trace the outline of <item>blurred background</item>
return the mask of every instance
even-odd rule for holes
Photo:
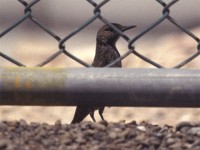
[[[189,57],[197,51],[197,42],[167,20],[165,20],[155,28],[139,39],[134,43],[136,50],[147,57],[168,68],[172,67]],[[1,52],[15,59],[28,66],[34,66],[43,61],[58,50],[58,42],[31,21],[28,19],[5,35],[0,38],[0,52]],[[55,1],[51,0],[47,1],[40,1],[32,7],[32,15],[42,24],[60,37],[63,38],[69,34],[93,16],[94,7],[85,0],[80,1],[64,0]],[[140,33],[162,16],[163,7],[155,0],[142,0],[138,1],[134,0],[117,0],[110,1],[101,8],[101,13],[107,20],[124,25],[137,25],[137,28],[127,31],[126,34],[131,39]],[[157,124],[168,124],[173,125],[181,121],[199,121],[198,116],[200,109],[154,108],[113,108],[105,110],[105,118],[109,121],[116,121],[125,120],[128,122],[133,120],[140,121],[145,120]],[[0,120],[7,120],[24,119],[28,121],[53,123],[57,120],[61,120],[64,123],[69,123],[73,116],[74,108],[70,107],[36,107],[0,106]],[[90,64],[92,63],[95,54],[96,36],[97,31],[104,24],[98,19],[89,25],[80,32],[65,42],[66,50]],[[170,8],[170,14],[180,25],[189,30],[200,38],[200,0],[181,0]],[[0,0],[0,33],[20,19],[24,14],[24,6],[18,1],[8,1]],[[60,67],[84,67],[65,55],[62,54],[45,66]],[[133,55],[131,55],[122,61],[123,67],[136,68],[156,68]],[[128,49],[126,41],[121,38],[117,43],[117,47],[121,54],[125,53]],[[183,67],[190,69],[199,69],[200,63],[199,57],[198,57]],[[0,66],[14,66],[15,65],[0,57]],[[102,0],[93,0],[98,4]],[[172,0],[165,0],[166,4]],[[27,4],[32,0],[26,0]],[[91,120],[88,116],[87,120]],[[97,114],[96,117],[100,119]]]

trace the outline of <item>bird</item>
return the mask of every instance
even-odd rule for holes
[[[96,50],[94,59],[92,65],[92,67],[104,67],[109,64],[115,60],[120,57],[120,53],[118,51],[116,47],[116,43],[120,37],[120,36],[117,32],[113,30],[113,28],[106,24],[106,25],[103,26],[98,30],[96,38]],[[99,110],[99,114],[102,120],[104,120],[103,114],[104,110],[104,107],[95,107],[77,106],[75,112],[73,119],[72,118],[71,124],[80,123],[86,116],[90,114],[90,116],[95,123],[96,121],[94,115],[95,110]],[[133,28],[137,26],[134,25],[130,26],[124,26],[116,23],[112,23],[112,25],[113,25],[121,31],[123,32]],[[112,67],[122,67],[122,64],[120,60],[119,62],[115,63]]]

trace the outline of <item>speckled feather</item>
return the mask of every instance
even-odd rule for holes
[[[103,67],[107,65],[115,60],[120,57],[120,55],[118,51],[115,46],[116,45],[98,45],[97,43],[96,54],[94,60],[92,64],[93,67]],[[121,61],[117,63],[112,67],[122,67]]]

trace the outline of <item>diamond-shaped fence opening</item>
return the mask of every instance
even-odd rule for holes
[[[197,60],[200,54],[200,41],[198,33],[194,32],[194,30],[189,29],[184,25],[178,21],[171,11],[172,7],[179,5],[180,0],[173,0],[165,2],[164,0],[155,0],[154,3],[158,5],[161,11],[158,18],[152,20],[150,24],[145,24],[145,28],[139,27],[139,30],[127,33],[121,31],[118,27],[111,23],[115,21],[103,13],[104,9],[111,1],[109,0],[88,0],[84,2],[92,10],[90,16],[79,24],[75,26],[71,30],[67,29],[62,30],[61,33],[57,30],[54,30],[54,28],[41,19],[42,17],[37,17],[38,13],[33,12],[39,9],[33,9],[42,2],[39,0],[34,0],[28,1],[22,0],[18,0],[18,3],[22,6],[24,14],[19,18],[13,19],[12,23],[6,26],[6,28],[0,29],[0,36],[2,41],[6,39],[7,44],[2,47],[0,53],[1,58],[1,62],[6,61],[12,64],[19,66],[30,66],[26,62],[32,59],[34,59],[32,66],[41,67],[46,66],[65,66],[64,64],[65,62],[67,67],[70,67],[71,63],[74,62],[78,63],[80,67],[93,67],[91,64],[92,58],[93,60],[91,53],[95,55],[95,47],[93,48],[93,52],[87,51],[82,47],[83,43],[78,41],[87,41],[87,45],[91,43],[86,40],[90,40],[90,38],[82,36],[77,35],[87,32],[87,28],[93,28],[93,25],[98,23],[105,24],[111,28],[115,32],[119,35],[124,44],[123,51],[119,51],[122,55],[103,67],[112,67],[121,61],[127,64],[130,62],[136,64],[139,62],[143,62],[143,64],[137,66],[137,68],[145,68],[147,64],[152,68],[166,68],[165,63],[162,63],[163,61],[167,63],[170,62],[170,55],[178,55],[184,52],[184,58],[175,60],[175,62],[171,68],[179,68],[184,67],[194,61],[197,65],[200,64]],[[162,24],[166,21],[181,34],[188,38],[193,42],[193,46],[188,47],[184,47],[181,45],[186,45],[184,40],[179,41],[180,36],[178,36],[173,39],[171,38],[170,40],[177,43],[181,47],[170,47],[168,43],[163,43],[159,40],[155,45],[155,40],[152,40],[151,33],[156,30],[161,26],[166,27]],[[16,48],[11,48],[10,44],[12,45],[15,39],[11,35],[15,34],[19,34],[19,32],[26,32],[27,30],[22,29],[18,31],[18,28],[23,25],[27,20],[29,23],[27,29],[29,30],[33,29],[33,25],[37,31],[30,32],[27,38],[32,37],[33,41],[30,44],[24,40],[21,39],[21,43],[17,43],[24,46],[28,49],[29,45],[37,48],[37,50],[33,50],[29,52],[25,52],[21,51],[17,58],[14,55],[19,52],[14,50]],[[84,81],[83,83],[76,83],[77,85],[81,85],[73,87],[80,88],[87,93],[89,89],[91,93],[90,98],[82,92],[76,89],[72,90],[69,88],[72,95],[68,96],[71,98],[77,99],[77,97],[72,96],[74,91],[75,94],[79,93],[79,96],[87,99],[91,99],[98,96],[105,98],[101,93],[106,90],[99,91],[95,88],[93,89],[89,86],[82,86],[88,83]],[[22,81],[24,87],[18,84],[18,78],[13,79],[15,83],[14,89],[14,91],[23,91],[26,92],[33,88],[31,87],[28,78],[34,74],[33,70],[26,72],[23,67],[19,72],[15,70],[13,74],[16,75],[21,72],[25,71],[26,73],[22,75],[22,78],[27,81]],[[135,85],[140,84],[141,88],[145,88],[145,84],[142,83],[146,81],[140,78],[141,82],[137,82],[137,78],[138,80],[139,78],[138,73],[134,74],[135,70],[133,68],[133,74],[127,70],[127,77],[134,76],[129,80],[134,80],[134,77],[136,77],[136,81],[133,81]],[[33,87],[38,88],[48,93],[44,87],[49,88],[49,90],[56,90],[52,85],[47,83],[51,82],[52,76],[47,74],[47,79],[49,76],[50,80],[47,80],[43,87],[39,86],[37,83]],[[116,94],[121,99],[123,94],[125,99],[129,100],[130,98],[135,100],[137,106],[137,99],[140,99],[141,93],[139,93],[139,97],[133,94],[135,96],[130,95],[128,96],[124,94],[130,93],[122,89],[123,93],[122,95]],[[102,79],[97,78],[94,82],[100,83],[99,88],[104,88],[102,83],[104,83],[103,79],[105,78],[118,77],[111,71],[111,76],[107,75],[106,77],[102,75]],[[112,86],[110,88],[114,87],[116,89],[114,91],[110,91],[112,94],[108,96],[111,100],[114,92],[118,91],[120,88],[113,83],[107,82],[106,84],[110,83]],[[162,49],[155,51],[154,50],[157,45],[166,45],[167,53],[162,51]],[[148,40],[148,46],[145,50],[140,45],[143,38]],[[61,77],[59,77],[59,83],[62,79],[64,83],[65,81],[62,77],[64,73],[63,70],[56,70],[59,72],[54,71],[56,76],[61,73]],[[134,21],[134,17],[130,18],[130,14],[127,20],[131,23],[127,25],[134,25],[138,26],[136,21]],[[185,95],[181,88],[180,84],[175,91],[181,93],[178,93],[178,98],[181,94]],[[155,92],[155,90],[159,91],[156,86],[152,86],[154,89],[154,94],[158,95],[152,98],[160,99],[158,92]],[[75,44],[76,49],[73,48],[73,45],[70,45],[72,39],[77,39]],[[78,13],[77,17],[84,13],[85,10],[77,9]],[[33,54],[39,51],[45,51],[41,57],[37,54]],[[149,86],[146,86],[147,89],[143,89],[144,93],[145,91],[148,97],[149,92]],[[81,73],[75,71],[75,78],[73,75],[74,80],[82,77],[82,73],[77,78],[76,73]],[[69,100],[68,105],[77,105],[78,101],[70,102]],[[95,73],[91,75],[91,71],[89,74],[86,73],[85,75],[90,75],[88,78],[92,80]],[[158,72],[158,76],[163,79],[163,71]],[[151,76],[151,69],[148,78],[153,78],[157,72],[153,72],[153,76]],[[167,75],[171,76],[179,74],[179,72],[173,72]],[[41,41],[41,45],[39,44],[34,44],[34,39],[37,39],[37,41]],[[66,11],[68,11],[68,2],[59,5],[66,5]],[[115,12],[114,7],[110,14],[114,16],[116,12]],[[58,92],[66,92],[58,86]],[[48,18],[48,23],[53,24],[56,22],[54,22]],[[182,72],[185,80],[185,74],[189,75],[185,72],[180,71],[180,75]],[[135,3],[132,9],[137,8],[137,3]],[[66,17],[61,18],[62,22],[69,16],[64,16]],[[61,26],[57,18],[56,24],[61,27]],[[66,24],[68,28],[72,23],[68,22]],[[119,84],[124,84],[127,82],[122,82],[120,78]],[[168,88],[175,85],[168,85],[167,83],[166,88]],[[92,45],[95,45],[95,39],[92,40]],[[112,105],[107,103],[103,102],[102,105]],[[38,82],[33,76],[33,82]],[[139,71],[141,74],[141,78],[143,75],[143,71]],[[167,91],[173,95],[174,91]],[[14,93],[14,98],[18,97],[15,92]],[[97,31],[94,31],[94,39],[95,37]],[[159,39],[159,31],[157,34],[157,39]],[[177,79],[177,81],[183,81],[182,77],[181,79]],[[61,94],[62,99],[67,98]],[[50,105],[54,102],[48,104],[45,101],[44,104]],[[122,105],[128,105],[124,103],[118,102]],[[163,59],[164,57],[168,57],[163,60],[159,61],[159,59]],[[37,70],[36,73],[38,73],[43,70]],[[119,76],[126,81],[125,77]],[[137,15],[141,15],[139,10]],[[171,54],[170,51],[177,52]],[[86,57],[81,57],[83,53]],[[159,90],[163,94],[165,91]],[[9,95],[5,94],[5,99]],[[6,76],[9,70],[6,70]],[[5,66],[3,62],[1,66]],[[123,86],[128,90],[127,86]],[[195,95],[199,98],[199,94]],[[59,104],[67,104],[62,102]],[[140,8],[145,10],[145,7]],[[40,35],[45,34],[45,37]],[[22,92],[22,97],[25,94]],[[92,95],[97,92],[97,95]],[[185,107],[185,104],[180,105]],[[42,47],[44,42],[44,49]],[[159,84],[157,83],[159,85],[161,81],[159,79]],[[45,85],[49,85],[49,87],[46,87]],[[38,97],[42,96],[36,94]],[[167,95],[168,98],[172,96]],[[15,88],[20,88],[20,90],[16,89]],[[118,23],[118,20],[114,22]],[[164,29],[166,33],[167,29]],[[82,37],[82,39],[78,39],[78,38]],[[162,57],[158,56],[162,54]],[[103,71],[98,73],[104,73]],[[148,105],[152,105],[149,102]],[[89,52],[91,54],[86,54]],[[73,77],[69,75],[68,77]],[[174,83],[170,81],[169,83]],[[98,91],[93,91],[95,89]],[[56,60],[59,60],[57,63]],[[165,105],[165,102],[162,104]],[[184,43],[180,43],[183,41]],[[27,43],[27,47],[25,46]],[[131,59],[127,61],[127,59]],[[23,77],[27,75],[27,77]],[[135,89],[136,91],[139,89]],[[59,95],[58,93],[55,95]],[[145,92],[143,95],[145,96]],[[166,92],[164,95],[166,96]],[[99,105],[101,104],[97,102]],[[8,45],[8,47],[5,46]],[[123,69],[120,70],[123,71]]]

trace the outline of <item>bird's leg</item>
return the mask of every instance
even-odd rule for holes
[[[102,120],[105,120],[103,116],[104,108],[105,107],[103,107],[99,109],[99,114]]]
[[[93,122],[97,122],[96,121],[94,117],[94,111],[91,111],[90,113],[91,119],[92,117]]]

